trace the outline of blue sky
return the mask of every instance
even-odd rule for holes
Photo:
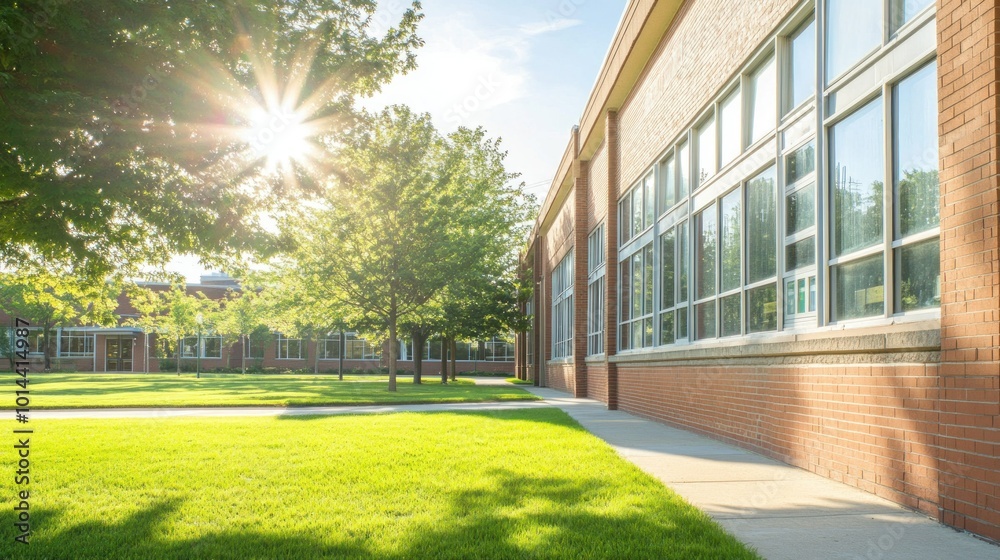
[[[461,126],[483,126],[491,137],[500,137],[508,153],[508,170],[520,173],[530,192],[543,200],[569,138],[571,127],[578,122],[626,3],[624,1],[574,0],[425,0],[422,5],[425,16],[417,33],[426,41],[417,54],[418,69],[397,78],[372,99],[361,100],[361,105],[373,111],[389,104],[406,104],[419,112],[430,112],[438,129],[447,132]],[[403,0],[382,0],[375,26],[389,24],[409,3]],[[201,271],[192,257],[175,260],[178,270],[195,282]]]

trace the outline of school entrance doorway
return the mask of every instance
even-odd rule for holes
[[[129,336],[108,336],[106,339],[106,371],[113,372],[131,372],[133,367],[133,338]]]

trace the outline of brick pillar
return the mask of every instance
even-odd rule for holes
[[[609,359],[617,354],[617,317],[618,301],[617,297],[618,263],[618,227],[617,202],[619,194],[619,161],[618,115],[616,111],[608,111],[605,123],[608,177],[607,214],[605,230],[606,271],[605,276],[605,285],[606,289],[604,317],[605,321],[605,354],[609,361],[607,365],[608,410],[618,410],[618,375],[617,364],[611,363]]]
[[[574,255],[574,340],[573,344],[574,384],[574,396],[580,398],[588,396],[587,370],[586,364],[588,323],[588,215],[587,209],[589,161],[581,161],[578,156],[574,164],[575,183],[574,188],[574,240],[575,244]],[[579,151],[578,132],[576,134],[577,152]]]
[[[996,30],[1000,21],[1000,0],[939,0],[937,6],[940,130],[941,225],[941,331],[942,347],[939,386],[938,485],[940,517],[943,522],[1000,541],[1000,477],[995,451],[1000,435],[1000,259],[998,255],[998,200],[1000,196],[1000,92],[1000,70],[998,66],[1000,47]]]
[[[547,286],[548,276],[544,268],[543,244],[541,235],[537,235],[534,241],[533,252],[535,288],[534,292],[535,306],[534,334],[535,340],[535,350],[534,381],[536,386],[544,386],[542,377],[550,355],[551,341],[547,328],[543,319],[549,317],[551,307],[546,307],[550,302],[549,290]]]

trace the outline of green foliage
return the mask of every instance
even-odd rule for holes
[[[129,318],[125,323],[141,328],[146,332],[158,334],[158,340],[166,344],[169,354],[179,353],[181,340],[185,337],[213,332],[220,321],[220,302],[207,297],[202,293],[188,294],[185,284],[179,282],[172,285],[169,290],[154,290],[143,286],[133,285],[129,287],[128,292],[133,306],[138,313],[137,317]],[[184,369],[184,363],[173,362],[179,372]]]
[[[760,558],[679,496],[626,461],[558,409],[471,413],[399,414],[332,417],[92,420],[65,420],[46,433],[37,464],[32,462],[32,505],[33,534],[30,547],[7,538],[0,542],[0,557],[9,558],[257,559],[261,558],[412,559],[565,559],[598,558],[680,560],[751,560]],[[3,495],[15,496],[14,476],[5,476],[0,484]],[[17,512],[9,507],[0,512],[0,521],[11,528]],[[14,471],[10,452],[2,467]],[[10,419],[1,426],[7,431],[16,424]]]
[[[134,271],[144,262],[164,263],[171,253],[194,253],[213,263],[228,262],[246,250],[259,250],[275,241],[259,224],[262,214],[281,211],[290,196],[309,193],[315,186],[314,176],[296,164],[282,177],[268,171],[253,145],[254,106],[274,111],[283,103],[298,103],[321,128],[312,134],[323,152],[353,120],[353,97],[375,91],[395,75],[414,68],[419,1],[380,37],[369,33],[376,2],[372,0],[231,0],[168,3],[148,0],[18,0],[0,8],[0,204],[0,263],[42,262],[99,277],[118,268]]]
[[[0,310],[12,317],[19,317],[30,322],[33,327],[42,328],[44,364],[45,369],[51,368],[51,331],[56,327],[83,324],[110,326],[117,324],[117,296],[120,292],[120,284],[109,281],[96,281],[86,278],[53,274],[42,270],[28,269],[13,273],[0,273]]]

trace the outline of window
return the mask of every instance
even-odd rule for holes
[[[656,198],[654,175],[651,171],[623,197],[619,204],[620,244],[624,244],[651,226],[655,218],[655,209]]]
[[[784,234],[785,260],[785,322],[791,326],[797,320],[816,313],[816,220],[815,141],[811,141],[785,155],[785,230]]]
[[[653,346],[653,301],[654,279],[653,244],[651,243],[626,258],[620,263],[621,276],[620,329],[620,339],[619,346],[621,350],[644,348]]]
[[[695,266],[694,272],[695,300],[713,299],[695,305],[695,339],[714,338],[716,334],[716,318],[714,297],[716,293],[717,227],[716,205],[714,204],[695,216],[694,222],[695,234],[694,244],[695,248],[694,262]]]
[[[281,334],[277,334],[277,359],[302,359],[302,339],[290,339]]]
[[[722,102],[720,110],[720,147],[721,165],[725,166],[739,156],[742,150],[741,122],[742,118],[740,91],[738,87],[731,95]]]
[[[788,64],[788,75],[785,83],[787,89],[785,107],[786,113],[798,107],[815,95],[816,68],[816,28],[814,19],[810,21],[795,32],[790,39],[790,54]]]
[[[883,2],[872,0],[826,0],[826,56],[827,60],[826,75],[826,82],[830,83],[850,69],[866,55],[882,44],[882,22]]]
[[[221,336],[201,336],[201,358],[214,358],[218,359],[222,357],[222,349],[223,341]]]
[[[88,357],[94,355],[94,337],[85,331],[62,330],[60,340],[60,355],[66,357]]]
[[[602,224],[591,233],[588,240],[588,266],[589,270],[588,285],[588,344],[587,355],[604,354],[604,317],[605,295],[605,248],[604,225]]]
[[[893,158],[893,199],[897,218],[894,236],[895,268],[897,290],[895,308],[901,312],[940,306],[940,254],[938,237],[940,196],[939,192],[936,75],[936,67],[933,63],[919,70],[896,85],[893,91]]]
[[[701,124],[696,133],[697,148],[696,153],[697,163],[695,167],[697,173],[698,186],[702,184],[717,171],[717,151],[715,122],[714,115]]]
[[[356,360],[377,360],[381,358],[382,351],[380,345],[372,343],[363,338],[358,337],[356,333],[346,333],[345,338],[345,359]]]
[[[746,332],[753,333],[777,330],[778,326],[777,315],[777,223],[776,170],[772,167],[749,181],[746,187],[746,268],[747,272],[746,313]]]
[[[552,354],[554,360],[573,356],[573,291],[574,273],[573,266],[574,258],[571,250],[554,269],[552,275],[552,307],[552,342],[553,346]]]
[[[741,248],[742,214],[740,189],[736,189],[722,198],[720,209],[721,213],[720,232],[720,287],[721,337],[741,334],[742,317],[741,312],[741,290],[742,284],[741,271],[742,267]]]
[[[933,3],[933,0],[890,0],[890,16],[891,28],[890,32],[894,34],[901,27]]]
[[[499,337],[495,337],[484,342],[484,353],[483,360],[489,362],[513,362],[515,358],[515,347],[513,342],[509,339]]]
[[[678,192],[677,168],[674,155],[672,154],[661,162],[660,167],[660,200],[659,205],[661,213],[668,211],[684,196]]]
[[[690,149],[689,144],[685,141],[680,144],[677,149],[678,183],[678,200],[688,195],[691,191],[691,172]]]
[[[325,360],[339,360],[340,356],[340,333],[330,333],[328,338],[321,340],[318,348],[319,354],[319,358]]]
[[[777,83],[775,62],[773,55],[755,71],[749,78],[750,112],[748,116],[748,126],[750,135],[749,144],[753,144],[762,139],[774,130],[776,125],[776,91]]]
[[[866,256],[865,249],[878,248],[883,240],[884,165],[883,150],[883,120],[882,101],[879,97],[834,126],[830,133],[830,170],[832,256],[839,259],[835,264],[832,276],[835,284],[834,320],[849,319],[882,314],[884,310],[884,290],[883,255],[879,253],[852,264],[839,264],[855,256]]]
[[[672,344],[687,337],[687,256],[686,241],[687,237],[686,222],[667,230],[660,238],[661,268],[660,280],[661,298],[661,309],[659,318],[660,328],[660,345]]]

